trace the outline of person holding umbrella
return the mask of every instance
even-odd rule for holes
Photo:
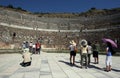
[[[116,53],[113,51],[113,47],[116,47],[117,49],[117,44],[113,41],[110,39],[103,39],[103,41],[107,44],[106,51],[106,62],[105,60],[106,64],[106,69],[104,70],[108,72],[111,71],[112,59],[112,54]]]
[[[104,70],[108,71],[106,72],[111,71],[112,59],[112,55],[113,49],[111,45],[111,43],[107,42],[106,55],[106,69]]]

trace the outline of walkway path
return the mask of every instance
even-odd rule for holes
[[[79,61],[80,61],[80,57],[79,54],[77,54],[76,59],[76,65],[74,66],[70,65],[69,62],[69,54],[61,53],[48,53],[42,52],[41,55],[32,55],[33,61],[32,60],[32,65],[27,67],[22,67],[18,64],[23,61],[22,60],[21,54],[1,54],[0,57],[0,78],[120,78],[120,57],[113,57],[113,64],[112,66],[113,68],[111,72],[106,72],[104,71],[105,63],[104,65],[105,57],[104,55],[100,55],[100,63],[98,64],[93,64],[92,62],[88,69],[82,68],[84,69],[81,69]],[[92,61],[93,63],[93,59],[92,57]]]

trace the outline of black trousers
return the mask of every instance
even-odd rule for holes
[[[19,64],[24,67],[29,66],[31,65],[31,61],[29,62],[23,62]]]

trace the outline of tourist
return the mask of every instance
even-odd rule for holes
[[[32,52],[32,49],[33,43],[34,42],[30,41],[29,46],[29,52],[33,53]]]
[[[94,64],[99,64],[99,58],[98,53],[99,55],[100,46],[98,42],[99,41],[95,41],[92,46],[93,52]]]
[[[85,68],[87,68],[88,64],[88,47],[87,42],[84,38],[83,40],[81,40],[80,44],[81,56],[81,68],[83,68],[84,58],[85,60]]]
[[[91,44],[88,40],[88,65],[90,65],[91,60],[92,48]]]
[[[36,43],[36,54],[40,54],[41,46],[40,42],[38,40]]]
[[[24,67],[32,65],[31,64],[31,59],[32,61],[31,53],[30,53],[28,48],[27,48],[23,50],[22,58],[23,56],[23,62],[19,64]]]
[[[25,44],[26,48],[29,48],[29,42],[27,40]]]
[[[106,53],[106,69],[104,70],[108,71],[106,72],[111,71],[112,59],[112,54],[113,50],[111,44],[112,43],[107,42]]]
[[[26,48],[25,41],[23,41],[22,46],[22,50]]]
[[[35,43],[33,43],[32,48],[32,53],[35,54],[36,52],[36,47]]]
[[[73,65],[75,64],[75,60],[76,52],[75,53],[76,44],[73,39],[71,42],[70,40],[70,47],[69,45],[70,55],[70,64],[74,64]]]

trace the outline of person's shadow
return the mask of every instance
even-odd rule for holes
[[[70,62],[62,61],[64,60],[59,60],[59,62],[65,63],[67,65],[73,67],[73,66],[79,68],[80,68],[82,67],[75,64],[74,65],[69,63]]]
[[[120,70],[112,68],[112,71],[119,72],[120,72]]]
[[[99,70],[103,70],[103,68],[98,67],[94,65],[88,65],[88,68],[94,68]]]
[[[73,67],[73,66],[79,68],[81,68],[81,66],[74,64],[76,65],[71,64],[68,62],[61,60],[58,61],[64,63],[67,65]],[[101,68],[94,65],[88,65],[88,68],[93,68],[103,71],[105,71],[105,68]],[[120,70],[116,69],[113,69],[112,67],[112,71],[120,72]],[[77,62],[75,63],[79,63],[81,62]]]

